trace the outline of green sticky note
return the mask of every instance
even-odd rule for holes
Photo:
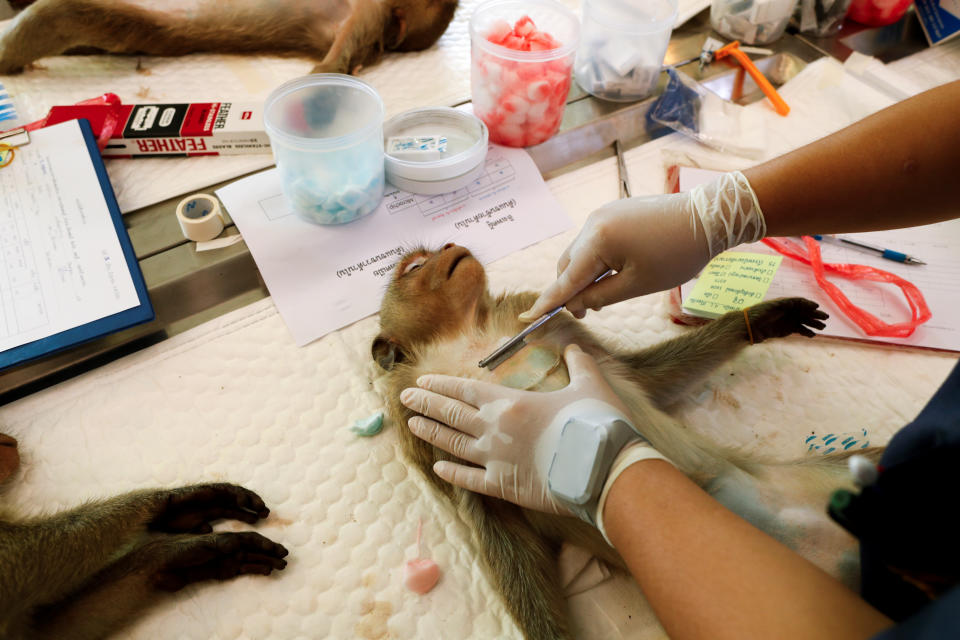
[[[763,301],[783,257],[764,254],[728,251],[715,256],[703,270],[693,288],[683,302],[683,309],[689,313],[700,316],[714,318],[729,312],[743,309]]]

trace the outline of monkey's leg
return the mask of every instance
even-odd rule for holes
[[[822,329],[827,315],[817,308],[817,303],[803,298],[781,298],[760,303],[748,309],[749,327],[742,311],[730,312],[710,323],[690,332],[637,353],[619,357],[620,361],[629,366],[635,379],[649,394],[654,404],[662,408],[672,404],[719,365],[732,357],[751,342],[758,343],[771,338],[785,337],[795,333],[809,337],[815,335],[809,327]]]
[[[222,483],[170,489],[139,491],[92,503],[46,518],[39,518],[20,523],[0,523],[0,593],[7,602],[15,602],[24,610],[58,600],[73,592],[93,574],[101,570],[117,555],[136,543],[149,530],[177,533],[191,532],[206,533],[211,530],[210,522],[226,517],[251,523],[270,514],[259,496],[239,486]]]
[[[318,57],[327,51],[331,37],[324,35],[325,17],[306,15],[301,12],[287,10],[288,4],[279,7],[253,2],[209,3],[201,5],[197,12],[191,15],[149,10],[122,2],[106,0],[39,0],[20,14],[0,39],[0,74],[19,72],[28,64],[43,57],[60,54],[79,47],[90,47],[114,53],[137,53],[172,56],[202,51],[245,53],[301,53]]]
[[[384,47],[384,29],[388,18],[381,7],[366,1],[359,1],[353,7],[351,14],[340,26],[324,58],[312,69],[311,73],[353,73],[360,65],[373,63],[382,55]]]
[[[272,571],[285,569],[287,549],[254,532],[214,533],[200,536],[184,535],[160,537],[141,546],[94,576],[75,594],[60,602],[43,608],[36,616],[36,638],[69,638],[75,640],[102,638],[117,631],[157,600],[161,592],[174,592],[189,584],[209,580],[227,580],[244,574],[269,575]]]
[[[464,497],[465,508],[478,537],[485,563],[509,611],[528,640],[560,640],[568,638],[567,613],[566,603],[557,573],[557,550],[530,525],[519,508],[499,500],[483,498],[474,495]]]

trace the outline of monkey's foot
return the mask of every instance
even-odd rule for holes
[[[822,330],[825,326],[824,322],[829,316],[818,308],[818,303],[808,299],[797,297],[793,298],[783,298],[767,301],[748,309],[749,327],[753,342],[758,343],[767,339],[785,337],[795,333],[808,337],[815,335],[812,329]]]
[[[228,580],[241,575],[268,575],[274,570],[283,570],[287,563],[283,558],[289,553],[286,548],[255,532],[228,533],[224,532],[162,543],[169,547],[170,556],[151,577],[152,584],[160,590],[173,592],[193,583],[209,580]]]
[[[212,531],[211,522],[222,519],[234,519],[250,524],[269,515],[269,510],[258,495],[240,486],[227,483],[218,483],[191,486],[165,491],[165,499],[156,516],[147,527],[152,530],[171,533],[208,533]]]

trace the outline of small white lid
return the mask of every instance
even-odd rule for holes
[[[384,123],[384,135],[385,149],[389,149],[390,138],[410,137],[439,136],[446,138],[445,149],[441,152],[426,153],[421,156],[415,153],[405,153],[400,156],[385,152],[385,170],[387,180],[399,188],[415,193],[431,195],[452,191],[469,183],[483,165],[488,147],[488,131],[486,125],[471,113],[447,107],[430,107],[407,111],[395,116]]]

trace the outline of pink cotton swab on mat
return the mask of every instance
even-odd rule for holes
[[[420,557],[421,553],[422,520],[418,519],[417,538],[417,557],[405,564],[403,571],[403,581],[405,586],[412,591],[421,595],[428,593],[436,584],[440,577],[440,571],[438,566],[433,560]]]

